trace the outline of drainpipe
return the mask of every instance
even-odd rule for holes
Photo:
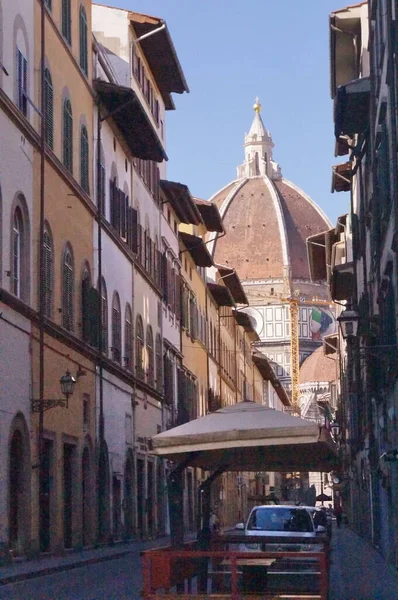
[[[46,125],[44,116],[45,112],[45,100],[44,96],[45,82],[45,29],[46,9],[45,0],[41,0],[41,14],[40,27],[41,33],[40,56],[41,108],[40,137],[40,182],[39,225],[40,230],[39,237],[39,351],[39,397],[40,403],[38,433],[38,444],[37,448],[39,472],[39,488],[38,492],[39,500],[39,547],[42,551],[40,538],[42,531],[43,506],[45,505],[43,495],[43,489],[45,481],[43,452],[44,414],[44,406],[43,402],[44,396],[44,322],[45,305],[44,288],[44,265],[45,261],[44,246],[45,212],[45,135]]]

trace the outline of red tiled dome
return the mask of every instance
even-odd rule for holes
[[[265,176],[241,179],[231,183],[211,198],[220,210],[226,235],[217,239],[213,252],[216,263],[233,266],[242,280],[281,278],[283,274],[283,266],[290,264],[292,279],[310,279],[307,254],[306,239],[310,236],[330,228],[327,217],[305,193],[284,178],[274,179]]]
[[[322,345],[320,346],[309,356],[304,361],[300,369],[300,383],[303,384],[314,382],[332,382],[338,378],[336,364],[336,360],[326,357],[324,354]]]

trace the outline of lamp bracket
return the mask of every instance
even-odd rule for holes
[[[37,413],[43,410],[43,412],[52,408],[59,406],[64,408],[68,408],[68,399],[42,399],[44,400],[36,399],[31,399],[31,413]]]

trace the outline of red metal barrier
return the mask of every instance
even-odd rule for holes
[[[328,570],[329,563],[327,552],[250,552],[174,550],[167,548],[146,551],[142,553],[143,563],[143,600],[155,600],[161,598],[171,600],[205,600],[209,599],[226,600],[240,600],[246,598],[267,600],[286,598],[297,599],[301,598],[327,600],[329,583]],[[259,560],[259,564],[264,564],[264,559],[310,558],[318,561],[319,567],[319,592],[313,593],[296,591],[284,594],[280,592],[265,591],[260,594],[248,594],[238,589],[238,560]],[[231,585],[229,593],[213,592],[207,593],[207,589],[196,593],[190,591],[194,588],[193,581],[198,575],[203,564],[207,565],[208,559],[212,559],[213,564],[219,564],[223,561],[230,565]],[[175,587],[178,591],[170,591]]]

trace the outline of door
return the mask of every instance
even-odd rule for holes
[[[63,511],[64,534],[64,548],[72,548],[72,526],[73,504],[73,446],[69,444],[64,444],[63,461]]]

